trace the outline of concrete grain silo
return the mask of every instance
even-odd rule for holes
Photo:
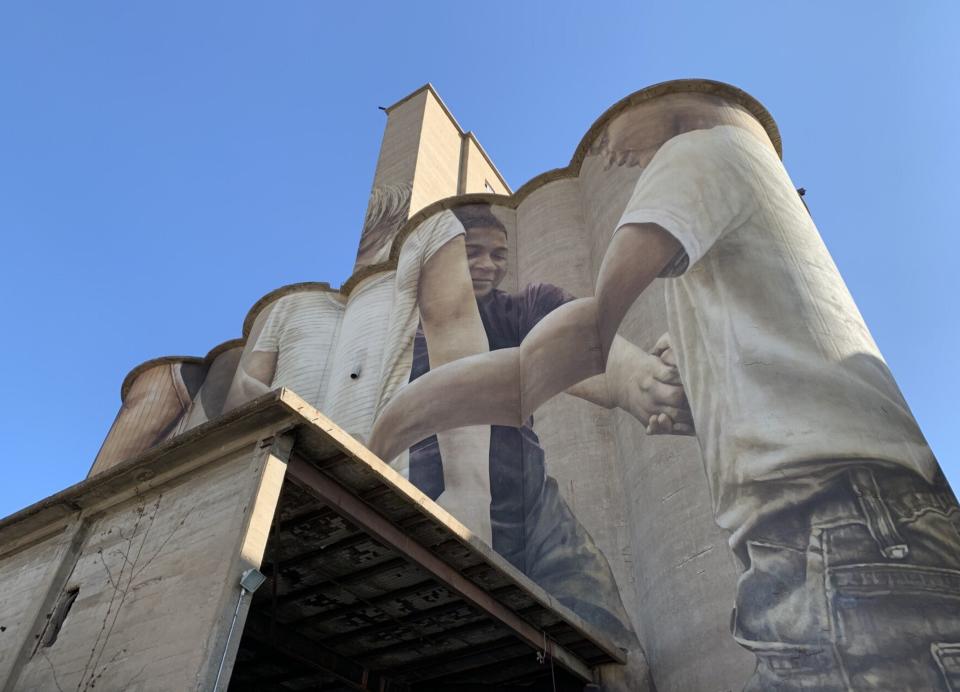
[[[781,162],[779,131],[763,105],[735,87],[705,80],[682,80],[644,88],[610,107],[584,135],[565,168],[547,171],[512,191],[472,133],[463,130],[429,84],[386,109],[387,121],[353,274],[338,290],[320,282],[279,287],[252,306],[238,339],[226,341],[203,358],[160,357],[134,369],[124,384],[121,409],[86,480],[0,522],[0,682],[2,689],[245,690],[761,690],[960,689],[960,509]]]

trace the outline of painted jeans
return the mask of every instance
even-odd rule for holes
[[[740,577],[732,626],[737,642],[757,655],[757,669],[744,690],[821,690],[960,691],[960,507],[942,476],[933,486],[912,473],[867,466],[850,469],[825,491],[799,508],[774,516],[745,540],[747,569]]]

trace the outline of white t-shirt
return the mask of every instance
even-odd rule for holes
[[[618,227],[628,223],[656,223],[672,234],[682,245],[690,262],[684,274],[667,282],[666,298],[669,328],[697,428],[718,523],[733,533],[732,544],[762,516],[811,497],[837,473],[852,463],[872,461],[909,469],[931,481],[938,467],[933,456],[795,188],[773,150],[747,131],[730,125],[680,134],[663,145],[641,175]]]
[[[345,305],[328,292],[309,291],[293,293],[279,299],[272,308],[252,350],[277,353],[277,362],[271,388],[285,387],[292,390],[315,408],[323,405],[329,377],[330,366]]]
[[[252,351],[277,352],[277,364],[271,388],[288,387],[362,441],[369,435],[375,416],[410,377],[414,339],[419,321],[418,296],[420,275],[427,261],[445,244],[466,231],[452,212],[444,210],[420,224],[403,240],[396,270],[366,278],[351,294],[346,305],[329,293],[314,291],[290,294],[279,299],[270,312]],[[358,364],[363,367],[355,380],[348,375]]]

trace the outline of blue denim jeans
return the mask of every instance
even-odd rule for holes
[[[757,655],[757,669],[745,689],[749,691],[788,690],[887,690],[899,692],[940,690],[960,692],[960,506],[942,477],[932,485],[912,473],[865,465],[848,470],[824,492],[799,507],[771,518],[745,540],[746,571],[740,577],[732,627],[737,642]]]

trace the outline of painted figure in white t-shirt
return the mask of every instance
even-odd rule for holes
[[[295,392],[314,407],[321,406],[328,382],[329,366],[336,343],[336,336],[344,311],[344,302],[335,291],[324,288],[315,288],[311,290],[300,290],[284,295],[266,307],[256,320],[226,400],[225,410],[229,410],[275,388],[285,387]]]
[[[622,110],[610,120],[591,153],[607,157],[610,169],[630,167],[638,172],[635,187],[605,255],[593,297],[564,304],[540,322],[518,348],[496,351],[431,371],[400,395],[422,400],[430,390],[469,387],[490,405],[444,423],[458,425],[523,420],[537,406],[577,381],[601,371],[625,312],[656,276],[671,276],[665,297],[672,341],[693,414],[718,524],[731,533],[731,546],[745,568],[738,587],[734,637],[757,655],[758,665],[748,690],[960,690],[960,509],[806,210],[761,126],[736,100],[700,93],[660,96],[656,108]],[[552,378],[516,377],[552,367]],[[513,383],[497,376],[512,371]]]

